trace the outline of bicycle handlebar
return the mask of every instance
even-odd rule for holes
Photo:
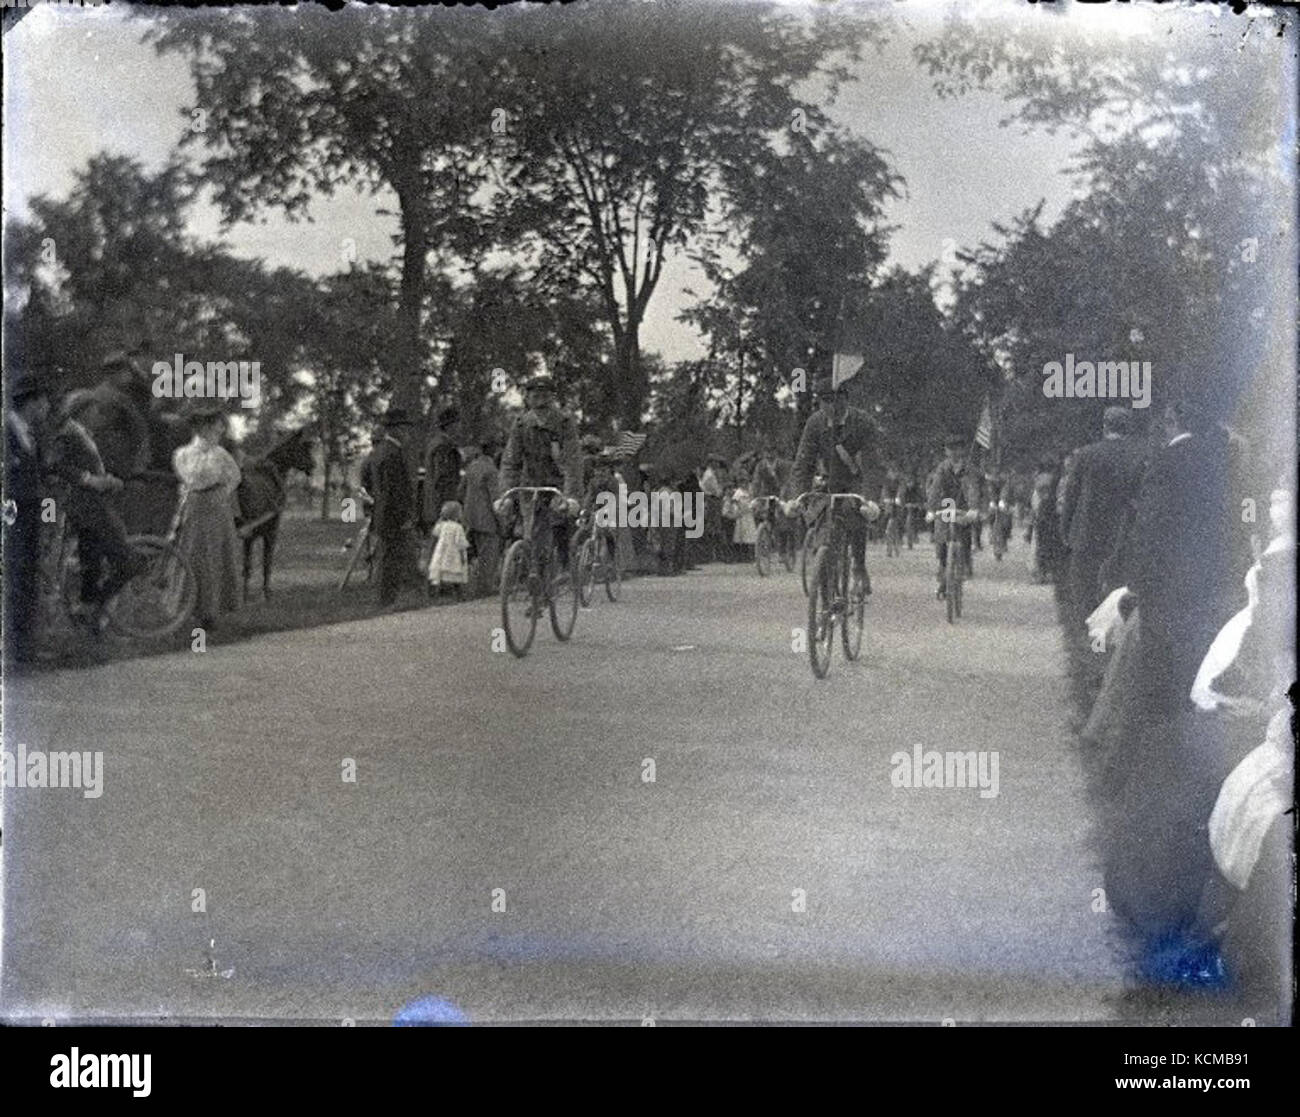
[[[791,503],[800,504],[808,497],[812,496],[828,498],[832,501],[839,499],[853,499],[865,504],[869,502],[867,498],[857,493],[832,493],[813,490],[804,493],[792,499]]]
[[[552,486],[515,486],[500,494],[497,500],[503,500],[516,494],[521,493],[536,494],[549,493],[559,496],[564,496],[564,493],[559,489]]]

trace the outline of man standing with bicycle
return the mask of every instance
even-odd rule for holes
[[[982,482],[979,474],[968,461],[968,449],[964,436],[953,434],[945,438],[945,457],[931,477],[927,493],[927,521],[934,523],[934,536],[938,566],[938,586],[936,597],[942,599],[946,596],[945,575],[949,542],[955,542],[961,547],[967,572],[971,572],[972,525],[978,519],[982,498]]]
[[[874,431],[865,410],[850,406],[843,386],[835,386],[832,376],[818,378],[814,387],[818,408],[805,423],[792,470],[795,494],[811,491],[814,472],[820,462],[830,493],[862,492],[864,455],[874,447]],[[868,519],[875,519],[880,509],[868,500],[863,511],[844,505],[837,514],[843,516],[852,558],[853,596],[870,595],[871,589],[865,558]],[[787,516],[795,516],[800,506],[792,500],[782,508]],[[823,501],[809,506],[809,515],[816,518],[826,506]]]
[[[50,439],[46,465],[49,474],[59,483],[68,521],[77,536],[81,577],[79,606],[74,615],[98,631],[101,625],[104,607],[120,589],[146,566],[145,560],[131,549],[123,521],[107,499],[107,494],[121,492],[124,482],[106,471],[95,441],[87,429],[73,418],[63,414]]]
[[[572,530],[572,517],[577,515],[581,493],[582,467],[577,424],[573,417],[558,406],[554,382],[548,374],[538,374],[524,384],[526,411],[513,423],[501,463],[498,492],[503,493],[517,486],[551,486],[561,490],[565,496],[555,498],[550,507],[552,511],[568,513],[550,521],[562,568],[569,568],[569,543]],[[494,506],[498,516],[506,517],[513,502],[499,497]]]

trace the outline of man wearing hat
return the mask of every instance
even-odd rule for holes
[[[565,511],[570,518],[577,515],[581,495],[582,469],[577,425],[573,417],[558,406],[554,382],[548,375],[540,374],[524,383],[527,408],[513,423],[501,462],[499,490],[502,494],[515,486],[551,486],[561,490],[564,496],[551,501],[551,511]],[[568,544],[572,526],[569,518],[557,517],[553,522],[554,536],[562,564],[568,564]],[[508,515],[511,501],[499,499],[495,507],[500,516]]]
[[[864,410],[850,406],[843,386],[836,386],[831,376],[822,376],[815,383],[814,390],[818,407],[805,424],[792,469],[793,487],[797,496],[812,489],[814,474],[820,464],[831,493],[864,493],[864,455],[874,451],[875,432]],[[864,511],[842,502],[836,514],[842,516],[849,535],[854,583],[853,595],[870,594],[871,588],[865,560],[867,523],[880,513],[875,502],[867,501]],[[798,510],[793,501],[782,510],[793,516]]]
[[[410,535],[415,513],[413,486],[405,455],[404,442],[413,424],[403,408],[390,408],[382,421],[383,435],[361,468],[361,484],[373,497],[372,523],[381,545],[379,560],[379,601],[382,606],[392,606],[403,583],[413,573],[413,559],[410,546]]]
[[[938,568],[937,572],[938,582],[937,597],[942,599],[946,594],[945,578],[948,544],[954,543],[962,548],[967,570],[971,572],[972,525],[978,518],[982,502],[982,482],[979,472],[969,463],[969,448],[964,435],[953,433],[945,439],[945,458],[931,476],[927,491],[927,520],[934,524],[934,537]]]
[[[1129,521],[1144,471],[1145,448],[1141,440],[1132,437],[1132,411],[1126,407],[1112,406],[1105,408],[1102,421],[1102,439],[1077,450],[1073,468],[1064,479],[1059,531],[1070,550],[1066,578],[1066,602],[1071,616],[1079,622],[1073,635],[1080,638],[1082,622],[1103,599],[1100,577],[1101,566],[1117,547]]]

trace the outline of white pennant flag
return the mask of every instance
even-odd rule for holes
[[[846,354],[836,352],[833,356],[832,372],[833,386],[838,387],[858,373],[865,361],[864,355],[858,354]]]

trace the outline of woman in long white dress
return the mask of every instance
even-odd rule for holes
[[[210,627],[220,616],[239,608],[239,544],[234,515],[234,496],[242,475],[233,457],[219,444],[227,426],[224,411],[204,408],[192,416],[194,434],[190,442],[173,452],[173,467],[182,484],[183,518],[178,541],[191,565],[197,582],[196,617],[202,627]]]

